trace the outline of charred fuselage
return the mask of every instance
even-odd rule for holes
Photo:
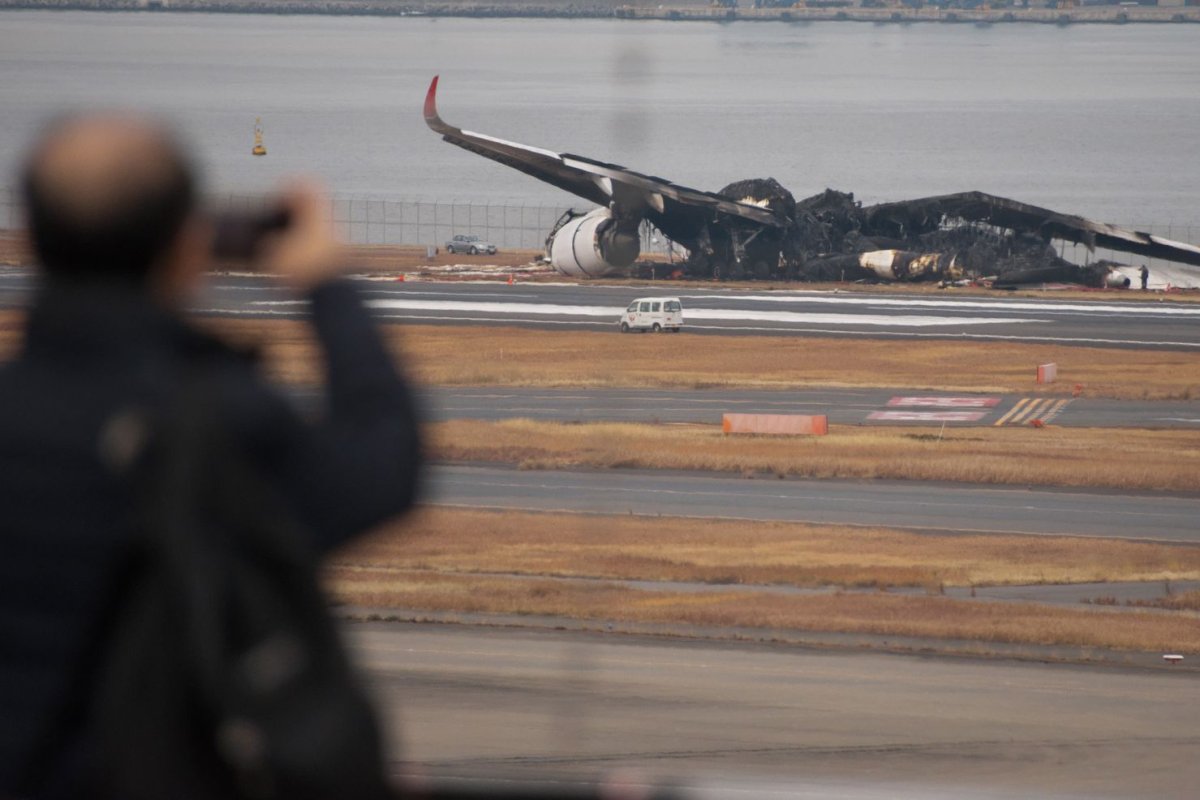
[[[1095,242],[1077,224],[1088,222],[1074,217],[1075,227],[1055,226],[1056,213],[1006,199],[975,192],[865,207],[851,194],[830,189],[798,201],[774,179],[755,179],[729,185],[718,194],[740,202],[756,204],[771,210],[781,222],[778,228],[763,231],[740,220],[713,220],[694,240],[676,240],[689,249],[687,272],[694,277],[799,279],[809,281],[953,281],[986,278],[1000,286],[1053,281],[1072,282],[1092,286],[1121,286],[1126,282],[1110,261],[1079,266],[1060,257],[1050,242],[1057,237],[1093,246]]]
[[[820,280],[954,281],[966,278],[992,278],[995,284],[1061,281],[1110,286],[1125,279],[1104,261],[1080,267],[1058,256],[1051,242],[1081,243],[1091,252],[1097,245],[1131,254],[1200,266],[1198,247],[979,192],[967,192],[864,207],[852,194],[830,190],[799,201],[776,180],[768,178],[739,181],[715,193],[694,189],[617,165],[573,154],[555,152],[467,131],[444,122],[436,107],[437,77],[427,91],[423,113],[427,125],[447,142],[537,178],[600,206],[588,212],[564,214],[547,239],[547,257],[559,272],[580,277],[596,277],[627,269],[639,257],[639,226],[646,220],[689,252],[684,271],[695,277],[725,279],[766,278]]]

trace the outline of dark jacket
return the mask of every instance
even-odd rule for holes
[[[169,410],[174,392],[201,368],[216,386],[220,417],[252,463],[278,487],[323,552],[406,508],[413,502],[418,462],[416,420],[408,391],[397,374],[352,284],[340,281],[323,284],[312,295],[312,321],[328,362],[328,407],[318,421],[306,422],[259,376],[252,359],[191,328],[132,291],[62,286],[43,289],[31,313],[23,352],[0,371],[0,798],[13,793],[18,773],[80,678],[78,665],[112,591],[113,577],[133,533],[134,504],[128,478],[112,465],[126,445],[120,421],[131,410]],[[69,732],[55,731],[55,738],[70,739]]]

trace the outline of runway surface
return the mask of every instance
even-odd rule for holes
[[[1034,420],[1068,426],[1187,428],[1200,426],[1200,401],[1125,401],[1078,397],[951,392],[904,389],[843,389],[798,387],[793,390],[579,390],[449,387],[424,389],[426,413],[433,419],[470,418],[495,420],[515,417],[567,421],[585,420],[719,423],[724,412],[826,414],[834,424],[973,425],[1025,425]],[[416,298],[506,298],[524,303],[534,299],[549,309],[564,295],[573,303],[593,302],[600,305],[582,306],[590,314],[634,290],[613,287],[476,284],[391,283],[363,281],[381,319],[479,323],[490,320],[510,324],[551,325],[539,315],[492,312],[483,315],[461,311],[429,318],[414,307],[401,309],[377,305]],[[1177,346],[1200,347],[1200,304],[1106,303],[1094,305],[1066,304],[1084,309],[1054,318],[1054,324],[1080,332],[1080,325],[1107,325],[1106,343],[1112,344],[1112,331],[1119,331],[1127,345],[1161,334],[1175,338]],[[937,308],[938,314],[982,313],[991,320],[1018,306],[1049,308],[1048,303],[1013,302],[1003,299],[930,301],[926,296],[907,298],[791,292],[755,296],[731,290],[707,296],[707,307],[743,308],[748,313],[793,302],[813,304],[846,303],[846,324],[869,315],[874,302],[890,311],[880,319],[900,319],[905,304]],[[264,278],[219,276],[201,305],[201,312],[229,316],[302,318],[305,306],[288,299],[286,293]],[[0,270],[0,307],[21,307],[29,302],[33,281],[29,270]],[[741,325],[734,319],[703,331],[781,333],[792,329]],[[577,318],[581,325],[615,331],[616,309],[610,316]],[[861,332],[884,337],[905,332],[885,325]],[[1166,339],[1155,339],[1149,346],[1168,346]],[[551,323],[571,322],[570,314]],[[1052,341],[1039,335],[1027,341]],[[689,307],[700,298],[688,295]]]
[[[383,319],[443,323],[514,324],[552,329],[615,330],[618,316],[633,298],[641,296],[679,296],[685,308],[685,334],[732,334],[850,336],[920,339],[1002,340],[1083,345],[1191,349],[1200,347],[1200,305],[1174,303],[1045,301],[1004,298],[877,295],[802,291],[684,290],[666,284],[662,289],[584,285],[433,283],[375,281],[369,290],[372,307]],[[299,308],[242,284],[223,288],[211,310],[231,309],[240,314],[295,314]]]
[[[371,305],[381,320],[447,324],[507,324],[555,330],[615,330],[618,315],[637,296],[679,296],[686,310],[683,336],[714,334],[834,336],[911,339],[950,339],[968,341],[1003,341],[1192,350],[1200,347],[1200,303],[1122,301],[1119,294],[1107,294],[1095,302],[991,296],[917,295],[723,289],[716,286],[697,289],[665,284],[660,288],[606,286],[591,284],[535,284],[402,282],[375,280],[364,283]],[[260,277],[220,276],[195,308],[202,314],[284,318],[302,316],[306,307],[268,280]],[[26,303],[32,280],[27,269],[0,272],[0,307]]]
[[[884,798],[1192,798],[1199,781],[1200,681],[1192,674],[808,650],[778,646],[448,626],[371,623],[349,627],[351,640],[371,679],[397,746],[392,754],[411,763],[396,771],[462,778],[484,777],[534,781],[547,790],[595,780],[599,774],[634,767],[646,775],[708,786],[705,797]]]
[[[882,526],[936,531],[1058,534],[1200,543],[1200,497],[942,484],[920,482],[753,479],[715,475],[638,470],[572,471],[523,470],[476,466],[435,466],[427,471],[426,502],[445,505],[600,513],[707,517]]]
[[[430,418],[438,420],[464,418],[494,420],[513,418],[574,422],[614,421],[653,423],[690,423],[719,424],[724,413],[823,414],[834,424],[856,425],[1011,426],[1028,425],[1035,419],[1062,426],[1089,427],[1200,428],[1200,401],[1133,401],[1029,395],[978,394],[897,389],[798,388],[794,390],[725,390],[555,389],[508,387],[435,387],[421,390],[423,405]]]

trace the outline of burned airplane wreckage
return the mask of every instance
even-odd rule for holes
[[[689,253],[681,269],[687,277],[722,279],[937,281],[987,280],[997,287],[1053,282],[1116,287],[1129,285],[1129,279],[1111,262],[1100,261],[1080,266],[1059,256],[1053,242],[1083,244],[1092,253],[1097,247],[1200,267],[1200,247],[1124,229],[981,192],[969,192],[864,206],[851,194],[830,190],[799,201],[773,178],[736,182],[715,193],[684,187],[659,178],[581,156],[561,154],[459,129],[443,122],[436,108],[437,77],[433,78],[426,97],[423,115],[428,126],[450,143],[523,172],[600,206],[588,212],[564,214],[547,237],[547,257],[558,272],[577,277],[595,277],[628,271],[640,255],[640,226],[647,221]]]
[[[701,238],[697,249],[690,249],[686,264],[689,274],[700,276],[825,281],[855,280],[948,282],[986,279],[998,288],[1034,283],[1060,282],[1112,288],[1129,287],[1129,278],[1107,260],[1080,265],[1060,257],[1053,244],[1054,240],[1084,245],[1091,252],[1098,247],[1200,266],[1200,248],[1096,222],[981,192],[966,192],[863,207],[851,194],[832,190],[798,201],[773,178],[732,183],[718,194],[761,205],[776,213],[780,226],[766,231],[733,224],[723,253]]]

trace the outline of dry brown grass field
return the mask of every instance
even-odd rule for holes
[[[344,570],[366,569],[378,577],[390,571],[423,571],[741,584],[778,584],[802,587],[940,587],[1119,581],[1172,581],[1200,579],[1200,547],[1105,539],[987,535],[930,535],[885,529],[778,522],[479,510],[427,507],[403,524],[387,528],[336,554],[333,562]]]
[[[331,571],[328,584],[336,597],[346,603],[379,609],[499,613],[513,615],[549,615],[593,620],[785,629],[1046,645],[1068,645],[1148,651],[1200,653],[1200,625],[1194,615],[1112,610],[1092,607],[1068,608],[1018,603],[993,603],[925,596],[895,596],[880,592],[785,596],[740,591],[698,593],[642,590],[609,584],[578,585],[559,581],[342,568]]]
[[[1200,611],[1200,591],[1192,591],[1174,595],[1163,599],[1156,603],[1159,607],[1178,610],[1183,610]]]
[[[813,386],[849,386],[1069,395],[1078,384],[1084,396],[1132,399],[1200,399],[1200,360],[1190,353],[1002,343],[925,341],[918,344],[892,341],[758,336],[623,336],[615,332],[576,332],[566,337],[532,329],[473,326],[386,325],[383,332],[413,378],[427,385],[493,385],[567,387],[682,388],[733,387],[786,389]],[[206,320],[202,322],[236,343],[261,347],[270,373],[283,382],[313,384],[322,379],[321,361],[309,327],[293,320]],[[19,332],[20,312],[0,312],[0,353],[11,352]],[[1044,387],[1035,385],[1036,364],[1057,362],[1059,383]]]
[[[531,329],[475,326],[391,325],[383,328],[391,346],[402,356],[412,377],[426,385],[505,385],[512,386],[700,388],[707,387],[792,388],[823,386],[899,387],[963,391],[1015,392],[1067,395],[1080,383],[1084,396],[1147,399],[1200,399],[1200,360],[1190,353],[1000,343],[920,342],[756,336],[621,335],[615,332],[576,332],[568,337]],[[309,330],[301,323],[269,320],[222,320],[211,324],[236,341],[262,343],[271,372],[282,381],[304,383],[320,381],[320,366]],[[1036,364],[1057,362],[1060,382],[1047,388],[1035,385]]]
[[[517,420],[498,421],[457,420],[427,425],[430,455],[441,460],[503,462],[527,468],[616,467],[702,470],[826,478],[876,478],[1154,490],[1195,491],[1200,484],[1200,430],[1080,429],[1055,427],[923,429],[835,426],[823,437],[732,436],[723,434],[719,425],[661,425],[622,423],[562,423]]]
[[[596,621],[766,628],[1050,645],[1200,652],[1200,624],[1186,594],[1174,610],[1134,612],[1097,606],[1068,607],[945,598],[937,593],[951,586],[1139,580],[1182,580],[1200,577],[1200,548],[1072,537],[930,536],[891,530],[782,523],[431,508],[336,553],[325,572],[328,586],[340,602],[382,613],[447,612],[561,616]],[[669,585],[680,582],[811,587],[875,587],[881,591],[786,595],[750,589],[697,591]],[[887,594],[887,587],[924,586],[925,596]],[[653,588],[632,587],[615,581],[662,581]],[[563,577],[598,578],[593,582],[562,582]]]

